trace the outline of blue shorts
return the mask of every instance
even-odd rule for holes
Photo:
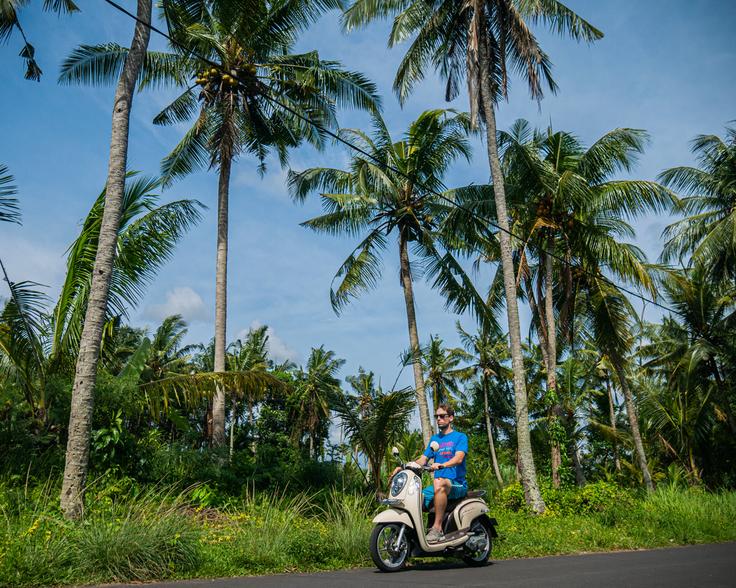
[[[452,485],[448,498],[451,499],[458,499],[464,497],[467,493],[467,482],[460,483],[455,480],[450,480]],[[434,485],[424,488],[422,492],[424,500],[424,508],[428,509],[430,504],[434,497]]]

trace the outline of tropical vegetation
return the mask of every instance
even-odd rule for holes
[[[596,41],[603,33],[557,1],[426,2],[290,0],[208,0],[140,0],[130,49],[110,42],[76,47],[61,65],[61,84],[116,84],[105,186],[89,196],[88,210],[67,250],[63,281],[52,295],[31,276],[8,275],[7,250],[0,251],[0,430],[0,585],[39,586],[325,569],[366,564],[370,519],[394,466],[393,446],[405,461],[420,454],[433,432],[432,409],[443,402],[456,407],[456,427],[469,435],[469,485],[486,490],[501,531],[494,558],[733,540],[736,502],[736,129],[693,138],[694,165],[665,168],[655,180],[637,179],[637,160],[650,146],[647,131],[622,126],[586,143],[575,129],[537,128],[523,119],[497,130],[496,107],[506,97],[511,73],[518,73],[534,99],[555,88],[550,62],[531,30],[536,23],[579,41]],[[396,331],[396,369],[411,369],[410,386],[382,372],[368,349],[351,370],[344,352],[312,336],[303,363],[283,357],[269,326],[258,323],[228,339],[229,202],[238,161],[249,158],[263,177],[273,156],[287,172],[281,192],[314,211],[300,224],[341,250],[328,298],[337,317],[379,284],[387,265],[397,269],[403,302],[393,289],[407,328]],[[383,17],[393,19],[389,45],[410,41],[393,84],[402,105],[432,68],[445,80],[447,101],[468,85],[469,111],[429,108],[398,130],[389,124],[384,100],[370,79],[312,51],[296,52],[306,30],[330,10],[340,10],[348,32]],[[215,220],[214,329],[198,342],[185,315],[174,313],[143,329],[134,318],[145,296],[186,235],[211,214]],[[133,98],[141,91],[178,93],[150,123],[182,130],[176,147],[161,147],[160,176],[148,177],[128,169]],[[0,231],[22,234],[24,188],[7,166],[0,163]],[[179,180],[201,168],[217,172],[216,208],[179,196]],[[24,0],[0,0],[0,41],[21,32],[31,80],[41,75],[18,15]],[[659,260],[649,259],[638,243],[634,220],[668,213]],[[322,150],[332,138],[344,146],[346,158],[316,166],[290,166],[289,154],[299,146]],[[479,140],[487,152],[491,173],[488,182],[455,185],[455,167],[469,161]],[[457,317],[456,330],[442,333],[420,311],[431,296]],[[361,110],[369,128],[343,128],[337,119],[345,108]],[[148,50],[153,13],[168,36],[163,50]],[[75,12],[75,4],[45,1],[46,11]],[[531,318],[522,338],[520,309]]]

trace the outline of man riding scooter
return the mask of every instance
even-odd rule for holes
[[[444,541],[442,525],[443,518],[447,507],[448,499],[458,499],[463,497],[467,494],[466,469],[466,456],[468,449],[468,437],[463,433],[453,430],[454,410],[449,404],[441,404],[436,407],[435,414],[438,425],[439,433],[432,436],[430,443],[423,454],[414,461],[418,466],[423,466],[431,459],[435,459],[431,467],[434,473],[433,485],[423,489],[424,505],[427,509],[433,498],[435,511],[434,523],[426,535],[428,544]],[[431,447],[433,440],[439,444],[439,448],[435,451]],[[402,469],[396,468],[393,473],[392,477]]]

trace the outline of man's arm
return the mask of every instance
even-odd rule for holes
[[[440,464],[434,463],[431,468],[434,470],[442,469],[455,466],[461,464],[465,456],[465,452],[461,451],[456,451],[452,458],[446,462]]]

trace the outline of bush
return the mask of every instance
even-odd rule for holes
[[[606,481],[600,481],[588,484],[582,488],[576,487],[569,487],[553,488],[549,481],[543,480],[539,487],[549,515],[555,514],[560,515],[601,513],[613,508],[625,508],[633,504],[634,496],[632,492]],[[514,512],[528,511],[521,482],[516,482],[505,487],[499,494],[499,501],[502,506]]]

